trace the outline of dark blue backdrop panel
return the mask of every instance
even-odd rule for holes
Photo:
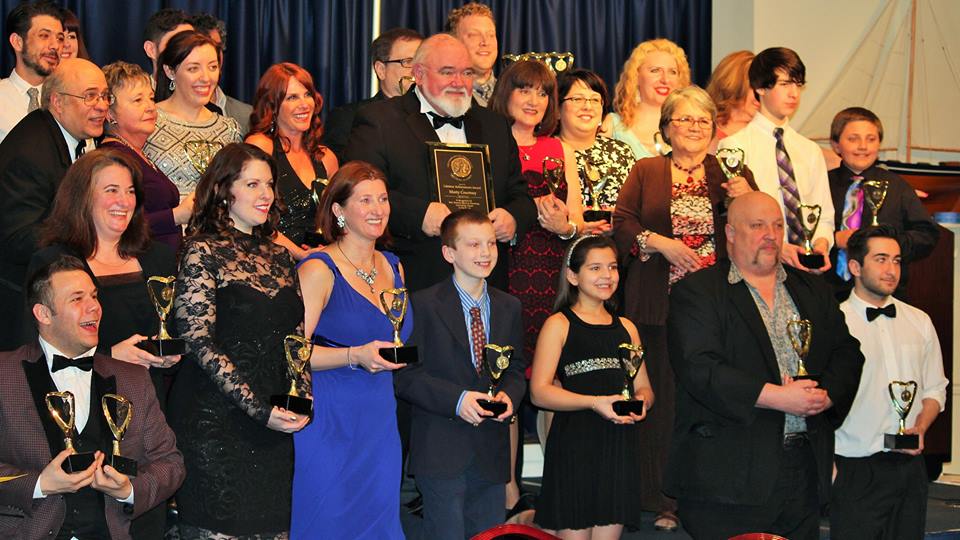
[[[533,51],[574,52],[575,66],[595,69],[613,87],[618,79],[624,63],[635,46],[642,41],[657,37],[669,38],[684,48],[691,66],[693,81],[704,86],[711,72],[711,0],[484,0],[492,9],[497,23],[500,54]],[[381,30],[399,26],[413,28],[427,35],[443,31],[447,13],[468,0],[384,0],[381,9]]]
[[[225,21],[228,35],[224,69],[221,83],[227,93],[248,102],[252,99],[260,76],[272,63],[288,61],[302,65],[314,75],[315,83],[326,101],[325,109],[367,95],[370,83],[368,52],[372,34],[371,20],[373,0],[85,0],[60,0],[60,4],[74,11],[80,20],[87,47],[94,61],[101,65],[117,60],[127,60],[149,68],[149,61],[142,50],[142,30],[151,14],[164,7],[180,8],[190,13],[208,12]],[[4,77],[12,69],[13,55],[4,35],[0,72]],[[0,0],[4,18],[19,0]]]

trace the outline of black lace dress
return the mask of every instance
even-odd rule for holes
[[[233,231],[222,236],[199,235],[186,241],[180,267],[175,305],[176,327],[190,348],[169,399],[170,420],[186,463],[187,477],[177,495],[182,538],[217,538],[213,533],[254,538],[285,538],[290,522],[293,458],[293,436],[266,428],[271,409],[269,395],[287,393],[289,382],[282,344],[285,334],[301,333],[303,306],[293,261],[287,251],[267,240]],[[299,385],[302,395],[310,395],[310,370],[306,370]]]

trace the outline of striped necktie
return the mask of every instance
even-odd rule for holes
[[[782,198],[786,211],[786,219],[788,227],[788,243],[796,245],[802,244],[803,235],[800,220],[799,208],[801,203],[794,172],[791,160],[786,150],[783,139],[783,128],[778,127],[773,130],[776,141],[776,157]]]

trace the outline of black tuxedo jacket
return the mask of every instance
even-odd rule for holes
[[[474,461],[490,482],[507,482],[510,475],[508,422],[486,420],[476,427],[462,420],[456,413],[457,404],[463,390],[487,392],[489,379],[478,375],[471,361],[471,344],[460,300],[452,280],[448,277],[436,285],[411,295],[414,306],[414,329],[409,344],[418,345],[421,362],[396,371],[395,379],[398,396],[413,405],[409,464],[411,473],[450,477],[459,475]],[[514,346],[514,353],[510,366],[503,374],[498,389],[507,393],[516,409],[527,390],[524,375],[526,363],[523,357],[523,326],[521,322],[521,305],[518,299],[493,287],[487,287],[490,298],[490,343]]]
[[[765,383],[781,384],[778,363],[764,323],[745,281],[730,285],[727,280],[730,262],[725,259],[713,267],[694,273],[677,283],[671,292],[668,325],[670,357],[676,376],[677,389],[676,422],[664,491],[673,497],[732,504],[757,505],[768,499],[773,489],[783,450],[784,413],[754,406]],[[832,465],[834,430],[841,425],[855,397],[864,360],[857,340],[849,334],[844,317],[831,291],[820,278],[788,267],[785,285],[802,318],[812,321],[812,344],[806,362],[808,371],[820,377],[820,386],[826,390],[834,405],[819,415],[806,418],[808,432],[816,457],[823,501]]]
[[[386,174],[391,204],[390,229],[394,242],[392,249],[400,258],[406,270],[407,286],[413,291],[432,285],[451,274],[451,266],[442,259],[439,237],[426,237],[421,228],[428,203],[438,200],[436,187],[430,177],[427,141],[440,141],[427,116],[420,112],[420,101],[412,89],[404,95],[369,104],[358,109],[345,153],[346,160],[363,160],[381,169]],[[473,106],[465,115],[464,126],[467,142],[489,144],[495,205],[508,211],[517,222],[517,234],[520,238],[536,218],[536,209],[528,193],[526,182],[521,175],[517,146],[506,118],[481,107]],[[488,280],[490,284],[505,289],[507,284],[507,244],[498,242],[499,263]]]
[[[41,415],[49,416],[43,400],[52,382],[38,341],[19,349],[0,355],[0,445],[0,476],[23,476],[3,484],[0,490],[0,538],[32,539],[54,537],[64,521],[66,505],[62,497],[56,496],[33,500],[33,493],[41,471],[64,447],[63,434],[53,423],[41,421]],[[173,495],[185,477],[183,458],[176,446],[175,437],[159,408],[152,384],[144,368],[97,354],[95,358],[91,394],[91,414],[102,414],[99,399],[106,393],[117,393],[129,399],[133,405],[132,420],[121,444],[121,454],[138,462],[138,476],[130,478],[134,492],[134,505],[121,503],[109,496],[104,496],[106,520],[112,539],[130,539],[129,528],[130,521]]]
[[[369,103],[377,102],[386,99],[382,92],[377,92],[374,96],[355,102],[344,104],[332,110],[324,123],[323,144],[332,150],[341,163],[345,163],[345,151],[357,111]]]

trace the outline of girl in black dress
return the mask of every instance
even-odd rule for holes
[[[613,402],[620,400],[625,378],[618,359],[620,343],[640,344],[637,330],[629,320],[616,316],[612,302],[619,280],[615,246],[608,237],[588,235],[580,238],[572,244],[563,263],[554,314],[545,323],[538,339],[530,384],[532,402],[540,407],[556,411],[546,443],[542,490],[537,505],[535,522],[543,528],[555,531],[562,539],[618,539],[625,523],[639,524],[640,468],[634,450],[641,444],[635,423],[644,419],[655,398],[645,369],[642,365],[633,383],[634,395],[645,404],[642,414],[617,415],[613,409]]]

